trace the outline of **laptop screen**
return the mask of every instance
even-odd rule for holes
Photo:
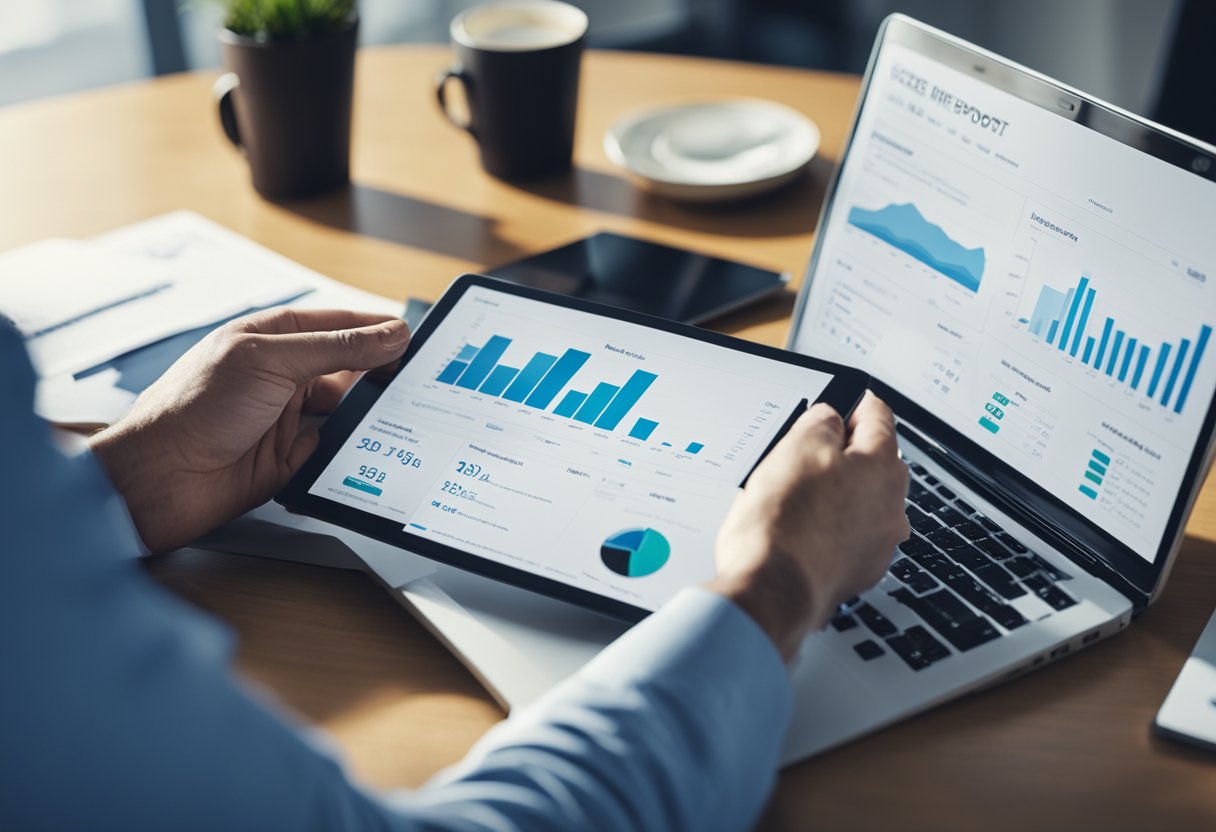
[[[895,42],[886,42],[875,58],[853,137],[822,225],[808,289],[791,346],[796,350],[859,366],[1028,478],[1148,562],[1158,555],[1216,388],[1216,232],[1216,184],[1073,121],[1066,111],[1081,106],[1060,98],[1060,115]]]

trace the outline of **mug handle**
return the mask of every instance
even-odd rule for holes
[[[450,67],[439,74],[436,83],[436,94],[438,105],[444,116],[455,126],[468,132],[476,138],[476,132],[469,121],[459,121],[453,117],[447,105],[447,97],[446,92],[449,81],[456,80],[464,87],[466,100],[468,100],[469,83],[462,66],[458,64]]]
[[[239,85],[239,77],[234,73],[230,72],[218,77],[212,88],[212,95],[217,107],[221,125],[226,136],[235,147],[241,148],[242,144],[238,125],[233,96]]]

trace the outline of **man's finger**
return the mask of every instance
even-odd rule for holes
[[[409,338],[408,328],[402,320],[393,320],[356,328],[271,335],[256,334],[243,336],[242,346],[249,350],[244,359],[254,362],[259,368],[291,379],[297,383],[303,383],[317,377],[337,372],[370,370],[397,360],[405,351]]]
[[[803,445],[825,445],[838,449],[843,447],[845,439],[845,429],[843,420],[834,408],[824,403],[818,403],[802,414],[791,429],[790,433],[796,435],[796,440]]]
[[[867,391],[862,400],[855,409],[849,421],[849,437],[847,451],[862,453],[882,452],[896,447],[896,435],[893,414],[884,402],[871,391]]]
[[[288,307],[280,307],[255,313],[236,320],[231,325],[239,331],[254,334],[279,335],[308,332],[344,330],[361,328],[395,320],[393,316],[380,314],[337,309],[296,309]]]

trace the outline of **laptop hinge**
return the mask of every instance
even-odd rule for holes
[[[1103,559],[1023,501],[1012,491],[986,474],[983,470],[972,464],[902,418],[897,418],[897,431],[954,476],[1033,532],[1078,566],[1113,587],[1132,602],[1136,615],[1147,607],[1149,596],[1127,580]]]

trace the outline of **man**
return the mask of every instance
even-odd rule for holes
[[[823,627],[838,603],[878,581],[908,527],[901,508],[908,475],[897,454],[891,412],[870,395],[846,425],[826,405],[812,408],[755,471],[722,526],[717,545],[718,576],[704,587],[687,589],[548,696],[495,729],[458,765],[416,793],[373,795],[351,784],[337,765],[228,673],[231,638],[218,624],[181,604],[147,578],[133,558],[142,545],[154,552],[173,549],[271,497],[315,449],[318,437],[309,415],[331,411],[355,375],[399,360],[409,336],[402,322],[352,313],[278,310],[227,324],[200,343],[140,397],[128,418],[90,440],[91,453],[64,454],[32,411],[34,375],[15,331],[0,326],[1,529],[0,634],[0,829],[246,829],[675,830],[743,829],[753,824],[773,784],[781,739],[793,706],[786,668],[807,632]]]

